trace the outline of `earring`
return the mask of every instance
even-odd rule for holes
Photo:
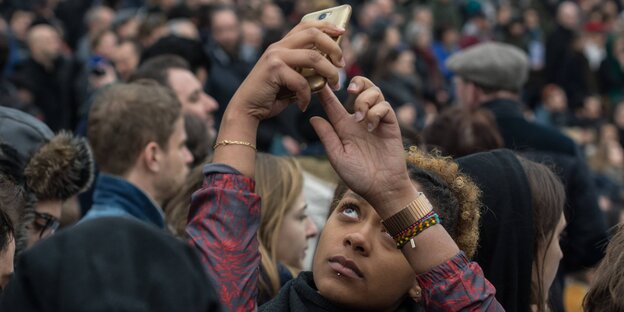
[[[411,290],[410,289],[409,294],[413,301],[418,302],[419,302],[422,300],[422,296],[421,289],[419,288],[415,290]]]
[[[341,276],[341,273],[337,273],[337,276]]]

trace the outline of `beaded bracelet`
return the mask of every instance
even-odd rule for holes
[[[412,239],[421,233],[428,228],[432,226],[440,223],[439,217],[437,213],[430,213],[424,218],[420,221],[415,223],[408,228],[397,235],[398,236],[393,237],[396,243],[398,249],[403,249],[401,248],[411,240],[412,248],[415,248],[415,245]]]
[[[433,211],[431,211],[425,215],[414,223],[406,228],[400,232],[394,235],[393,238],[396,241],[406,235],[409,235],[410,230],[411,231],[420,224],[420,223],[434,215],[436,213]]]

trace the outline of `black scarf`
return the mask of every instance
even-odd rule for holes
[[[127,218],[101,218],[82,223],[39,243],[22,255],[14,277],[7,287],[0,302],[1,311],[143,311],[220,311],[219,304],[216,294],[203,270],[199,259],[192,248],[152,226]]]
[[[269,311],[273,312],[278,311],[307,311],[340,312],[347,311],[343,308],[338,307],[320,295],[314,283],[312,272],[302,272],[298,277],[290,281],[282,287],[279,293],[274,299],[263,305],[258,309],[261,311]],[[397,312],[418,311],[422,311],[421,307],[408,298],[403,303],[397,310]]]
[[[481,213],[479,246],[474,259],[483,269],[485,276],[496,288],[496,298],[507,311],[517,311],[524,312],[529,311],[534,241],[533,214],[531,202],[530,190],[526,176],[514,153],[508,150],[494,150],[494,151],[475,154],[456,159],[462,172],[470,176],[483,192],[482,198],[483,206]]]

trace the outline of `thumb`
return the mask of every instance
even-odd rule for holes
[[[320,117],[314,117],[310,118],[310,123],[311,123],[320,140],[323,145],[330,160],[335,159],[344,152],[343,144],[332,126],[328,121]]]

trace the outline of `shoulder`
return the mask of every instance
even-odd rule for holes
[[[551,146],[554,152],[562,153],[570,156],[574,156],[577,154],[577,150],[576,145],[572,139],[565,135],[557,129],[551,126],[543,125],[533,122],[530,123],[534,130],[534,131],[538,132],[544,142],[543,143],[547,146]]]

